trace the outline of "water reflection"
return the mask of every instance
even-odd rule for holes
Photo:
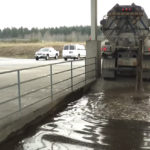
[[[139,150],[150,149],[150,127],[148,123],[137,121],[130,121],[108,120],[104,119],[103,115],[99,115],[99,111],[100,107],[107,107],[103,105],[105,96],[103,92],[99,92],[101,93],[90,94],[81,98],[77,101],[70,103],[66,109],[58,114],[51,120],[34,130],[33,134],[21,140],[16,144],[15,142],[11,149],[12,150],[78,150],[76,149],[83,150]],[[6,150],[11,148],[6,145],[4,149],[0,148],[2,150]]]
[[[38,130],[36,134],[21,141],[17,146],[16,150],[41,150],[39,149],[46,150],[74,150],[78,149],[87,150],[133,150],[149,148],[150,137],[149,128],[148,124],[141,122],[107,120],[103,119],[97,114],[97,110],[99,106],[100,100],[99,102],[92,97],[92,95],[88,95],[90,96],[84,97],[77,101],[70,104],[66,109],[66,110],[58,114],[52,121],[45,124],[38,128]],[[95,95],[99,100],[103,97],[103,93],[98,94],[100,95]]]

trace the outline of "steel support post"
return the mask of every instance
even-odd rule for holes
[[[71,60],[71,89],[73,93],[73,65]]]
[[[50,76],[51,88],[51,100],[53,100],[53,78],[52,65],[50,65]]]
[[[86,64],[87,65],[86,61],[86,57],[85,60],[85,86],[86,84],[86,66],[87,68]]]
[[[20,71],[18,69],[17,73],[18,83],[18,98],[19,110],[21,111],[22,106],[21,105],[21,92],[20,79]]]
[[[143,41],[141,38],[139,41],[139,46],[137,58],[137,62],[136,75],[136,91],[143,91],[143,75],[142,77],[143,71],[143,66],[142,68],[143,61],[143,57],[142,53],[143,49]]]
[[[91,0],[91,40],[97,40],[97,0]]]

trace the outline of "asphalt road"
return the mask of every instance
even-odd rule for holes
[[[34,59],[20,59],[10,58],[6,58],[0,57],[0,72],[11,70],[20,69],[28,67],[43,65],[48,64],[56,63],[60,62],[64,62],[64,60],[63,59],[53,60],[55,59],[47,60],[47,61],[43,59],[41,59],[38,61],[37,61]]]

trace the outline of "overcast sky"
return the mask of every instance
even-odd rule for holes
[[[2,29],[8,27],[16,27],[18,28],[22,26],[22,27],[26,27],[30,28],[35,27],[41,28],[48,27],[72,26],[81,25],[90,25],[90,4],[91,0],[0,0],[0,29]],[[150,17],[150,1],[148,0],[98,0],[98,24],[103,17],[116,3],[123,4],[130,4],[134,3],[142,6],[145,10],[149,17]]]

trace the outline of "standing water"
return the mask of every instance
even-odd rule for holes
[[[144,121],[149,121],[150,116],[149,112],[150,108],[149,100],[149,96],[145,91],[145,96],[143,97],[142,102],[135,100],[134,86],[134,81],[127,82],[123,80],[118,81],[100,81],[89,94],[84,96],[78,100],[73,102],[69,103],[65,109],[52,118],[47,119],[43,125],[39,126],[29,133],[31,134],[26,135],[21,139],[17,141],[11,141],[0,148],[0,150],[140,150],[150,150],[150,123]],[[145,83],[146,90],[149,90],[148,84]]]

